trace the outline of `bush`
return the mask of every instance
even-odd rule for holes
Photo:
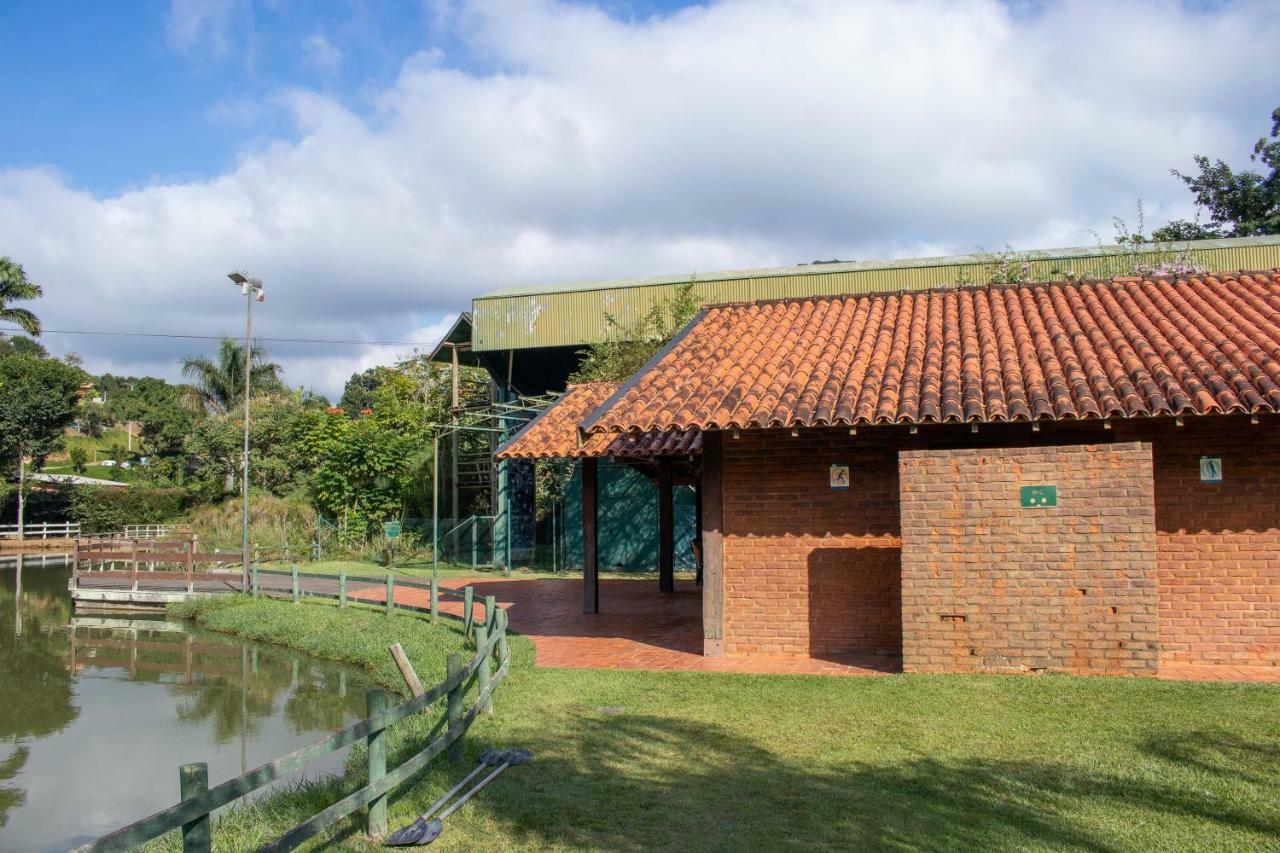
[[[178,520],[191,502],[190,494],[183,488],[148,488],[135,486],[125,489],[94,487],[77,488],[71,491],[69,513],[71,521],[79,522],[84,533],[104,533],[122,531],[125,525],[166,523]]]

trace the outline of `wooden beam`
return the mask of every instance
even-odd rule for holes
[[[585,457],[582,461],[582,502],[583,544],[583,613],[597,613],[599,607],[598,584],[598,522],[597,499],[597,469],[598,459]]]
[[[718,431],[705,431],[703,435],[703,454],[700,492],[701,496],[701,529],[703,569],[703,587],[702,591],[704,648],[704,656],[717,657],[724,655],[723,621],[724,587],[723,545],[723,434]]]
[[[674,592],[674,522],[673,499],[673,473],[671,460],[665,457],[658,460],[659,524],[658,550],[659,586],[661,592],[666,593]]]

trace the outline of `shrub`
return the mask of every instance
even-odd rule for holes
[[[183,488],[141,488],[136,486],[125,489],[87,487],[71,490],[69,512],[71,520],[79,522],[84,533],[104,533],[121,531],[127,524],[158,524],[178,520],[190,502],[190,494]]]

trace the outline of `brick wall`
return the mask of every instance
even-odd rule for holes
[[[903,661],[907,671],[1051,671],[1142,674],[1154,672],[1158,662],[1156,552],[1151,446],[1134,442],[1104,445],[909,451],[900,454],[903,542]],[[1056,483],[1057,508],[1021,509],[1020,485]]]
[[[1254,426],[1247,417],[1186,419],[1184,427],[1132,424],[1117,433],[1141,432],[1153,438],[1155,485],[1161,660],[1165,662],[1280,665],[1280,428],[1274,416]],[[1222,457],[1224,474],[1221,484],[1200,483],[1199,460],[1202,455]]]
[[[774,653],[844,656],[897,655],[901,647],[900,554],[896,449],[864,441],[856,445],[840,430],[808,431],[795,439],[783,431],[743,431],[739,439],[724,438],[724,648],[726,653]],[[844,491],[829,487],[829,465],[850,464],[853,484]]]

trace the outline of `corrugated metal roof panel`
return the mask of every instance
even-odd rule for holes
[[[680,286],[693,282],[698,299],[705,304],[791,297],[921,290],[968,281],[984,282],[990,273],[990,256],[963,256],[800,266],[768,270],[755,270],[514,289],[492,292],[475,299],[473,350],[484,351],[587,344],[605,339],[608,331],[605,314],[629,319],[645,312],[654,302],[669,299]],[[1174,251],[1190,251],[1198,263],[1213,270],[1270,269],[1280,267],[1280,235],[1191,242],[1175,246]],[[1032,280],[1044,281],[1063,278],[1068,272],[1078,276],[1106,278],[1123,271],[1115,267],[1130,252],[1114,247],[1058,249],[1016,253],[1016,257],[1030,264]],[[1169,247],[1153,246],[1149,252],[1136,253],[1139,257],[1153,259],[1170,252]]]

